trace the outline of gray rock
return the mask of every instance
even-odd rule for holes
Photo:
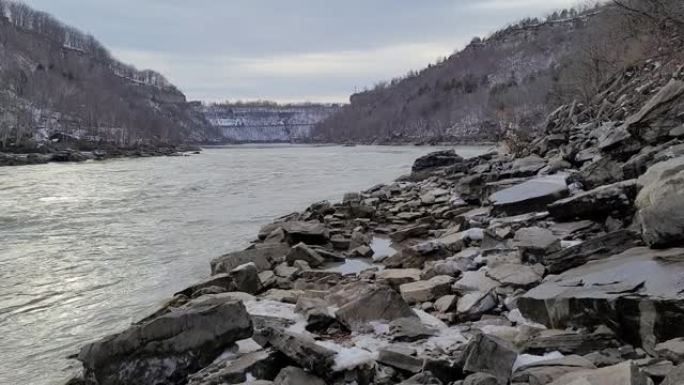
[[[501,214],[510,216],[533,212],[546,211],[547,205],[565,197],[570,193],[565,182],[566,175],[560,174],[559,175],[549,176],[536,178],[509,188],[496,192],[489,197],[489,200],[492,204],[492,213],[496,215]]]
[[[362,246],[357,247],[350,252],[349,257],[352,258],[370,258],[372,257],[374,253],[373,251],[370,247],[366,245],[362,245]]]
[[[417,317],[410,307],[397,292],[388,287],[373,287],[364,293],[359,293],[350,301],[341,306],[335,313],[337,318],[340,322],[351,330],[364,330],[368,327],[368,323],[372,321],[391,321],[402,318],[411,317]]]
[[[577,219],[602,219],[610,215],[626,216],[632,213],[637,192],[636,180],[629,180],[609,185],[598,187],[592,190],[564,199],[554,202],[547,207],[549,212],[555,219],[563,221]]]
[[[579,332],[550,329],[541,331],[531,336],[524,342],[523,347],[525,352],[536,354],[543,354],[557,351],[566,354],[586,354],[611,348],[616,348],[620,345],[616,338],[615,334],[604,328],[600,328],[593,333]]]
[[[381,363],[395,368],[413,373],[419,373],[423,367],[423,360],[411,354],[416,353],[410,349],[398,347],[393,345],[379,350],[377,361]]]
[[[228,253],[211,261],[211,267],[212,275],[223,273],[228,273],[235,268],[246,263],[254,262],[259,271],[271,270],[275,262],[285,257],[289,250],[289,246],[282,244],[272,245],[257,247],[241,251]]]
[[[583,166],[578,173],[574,177],[582,184],[585,189],[590,190],[604,185],[618,182],[625,179],[624,173],[622,167],[623,163],[608,156],[602,156]]]
[[[283,368],[275,379],[273,383],[276,385],[327,385],[324,380],[301,369],[297,367],[289,366],[290,367]]]
[[[488,277],[485,270],[481,270],[479,271],[471,271],[463,273],[462,277],[454,283],[453,290],[460,293],[477,292],[489,292],[500,286],[500,283]]]
[[[250,318],[243,304],[235,301],[227,301],[215,303],[211,301],[189,302],[189,304],[141,324],[135,324],[123,332],[84,346],[77,357],[83,364],[86,377],[93,379],[100,385],[121,384],[144,385],[152,383],[181,384],[186,382],[188,375],[208,365],[228,347],[236,341],[250,337],[253,330]]]
[[[658,91],[642,108],[639,112],[629,117],[625,122],[624,126],[633,136],[637,137],[646,142],[653,143],[668,137],[670,130],[678,126],[682,122],[677,118],[677,114],[684,110],[684,82],[679,80],[672,79]]]
[[[446,313],[450,311],[456,307],[458,302],[458,297],[455,295],[446,295],[441,297],[435,301],[434,306],[436,310],[442,313]]]
[[[680,364],[680,365],[676,367],[666,376],[661,385],[679,385],[684,384],[684,364]]]
[[[397,288],[402,285],[406,283],[415,282],[421,279],[421,269],[386,269],[379,271],[376,275],[376,280],[384,282],[395,288]]]
[[[453,150],[445,150],[431,153],[416,159],[411,170],[414,172],[429,170],[435,168],[451,166],[462,162],[465,160]]]
[[[505,341],[494,337],[483,334],[477,334],[469,343],[465,353],[466,358],[464,366],[464,371],[472,373],[477,373],[479,372],[489,374],[497,378],[500,384],[507,384],[511,376],[512,368],[518,354],[512,345]]]
[[[442,381],[441,381],[430,372],[428,371],[424,371],[413,376],[398,384],[401,385],[443,385]]]
[[[508,286],[518,288],[528,288],[541,282],[544,270],[541,265],[532,266],[508,263],[503,263],[491,268],[486,272],[487,276],[499,282],[504,286]]]
[[[495,376],[485,373],[475,373],[470,375],[463,381],[463,385],[500,385],[499,379]]]
[[[655,345],[655,351],[658,357],[666,359],[672,361],[676,365],[684,363],[684,338],[680,337]]]
[[[566,374],[581,371],[585,371],[589,369],[596,369],[592,362],[580,356],[574,355],[570,355],[561,358],[545,360],[520,367],[515,372],[512,379],[512,383],[528,383],[538,385],[545,385],[550,383],[554,380]]]
[[[311,331],[324,330],[336,321],[334,313],[330,310],[327,302],[319,298],[300,296],[297,302],[295,310],[303,314],[307,322],[306,330]]]
[[[328,243],[329,239],[329,234],[328,230],[323,223],[316,221],[289,221],[287,222],[280,223],[280,227],[285,231],[287,240],[290,245],[295,245],[299,243],[303,243],[309,245],[324,245]]]
[[[237,291],[253,294],[257,294],[261,292],[263,288],[256,265],[252,262],[250,262],[239,266],[232,270],[231,269],[230,275],[233,279]]]
[[[429,229],[430,230],[431,226],[426,224],[419,224],[421,225],[409,226],[404,228],[396,231],[389,234],[390,239],[394,242],[401,242],[407,239],[411,238],[415,238],[422,237],[428,234]]]
[[[217,287],[221,288],[223,292],[230,291],[235,291],[235,285],[232,277],[227,274],[223,273],[221,274],[214,275],[183,290],[174,294],[175,295],[184,295],[188,297],[193,297],[195,293],[199,292],[200,290],[212,287]]]
[[[350,238],[348,238],[338,234],[339,235],[335,235],[331,236],[330,241],[333,246],[336,250],[348,250],[350,245]]]
[[[638,222],[640,223],[644,240],[653,247],[665,247],[684,243],[684,193],[684,157],[679,157],[671,160],[659,163],[649,168],[647,172],[639,178],[638,183],[642,188],[637,197],[636,201]]]
[[[642,346],[648,351],[653,349],[656,343],[684,335],[684,299],[681,295],[684,290],[684,281],[680,280],[684,273],[684,249],[673,249],[658,251],[641,247],[631,249],[607,259],[591,262],[568,271],[541,284],[518,299],[518,306],[526,318],[553,328],[580,327],[591,327],[602,324],[611,326],[622,338],[636,346]]]
[[[477,320],[484,314],[494,309],[497,305],[496,300],[492,292],[482,292],[477,291],[473,292],[469,292],[459,298],[457,306],[457,315],[460,320],[466,321]]]
[[[292,265],[294,262],[299,260],[307,262],[311,267],[317,267],[322,265],[325,263],[325,259],[317,252],[312,248],[303,243],[299,243],[291,248],[286,257],[288,264]]]
[[[322,377],[331,376],[335,360],[336,352],[319,345],[310,337],[292,332],[272,328],[267,331],[266,336],[268,343],[302,368],[312,372]]]
[[[450,294],[451,290],[451,286],[454,281],[454,278],[449,276],[437,276],[425,281],[418,281],[404,284],[400,286],[400,292],[403,299],[410,304],[432,301],[444,295]]]
[[[603,368],[584,371],[574,372],[565,374],[548,385],[575,385],[579,384],[584,385],[648,385],[649,381],[645,375],[639,371],[638,367],[633,362],[625,362],[617,365]]]
[[[411,342],[427,338],[435,335],[438,332],[434,329],[424,325],[417,317],[408,317],[393,320],[389,326],[389,331],[394,341]]]
[[[191,375],[188,381],[188,385],[221,385],[225,383],[239,383],[247,381],[248,374],[254,377],[262,379],[275,379],[284,358],[278,353],[271,349],[266,349],[241,355],[237,358],[232,358],[222,361],[215,362],[198,372]]]
[[[519,249],[524,260],[539,261],[547,254],[559,251],[561,248],[560,240],[549,230],[538,227],[530,227],[528,228],[522,228],[515,232],[514,241],[514,246]]]
[[[619,230],[602,236],[591,238],[581,243],[548,255],[544,257],[542,262],[550,273],[557,274],[590,261],[603,259],[632,248],[639,246],[643,244],[638,233],[631,230]]]

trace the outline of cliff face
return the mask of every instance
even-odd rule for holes
[[[340,107],[336,105],[277,105],[273,104],[265,105],[236,105],[224,104],[203,107],[204,114],[213,127],[227,140],[238,142],[279,142],[306,141],[310,139],[313,126],[338,111]]]
[[[314,135],[322,140],[388,141],[392,142],[429,140],[439,138],[480,139],[494,139],[504,130],[538,124],[558,101],[554,92],[559,82],[559,71],[573,50],[576,32],[584,30],[596,12],[587,12],[583,14],[574,13],[546,21],[528,20],[498,32],[486,40],[477,38],[462,51],[417,73],[410,73],[403,78],[380,84],[372,90],[352,95],[349,105],[317,127]]]
[[[212,132],[202,114],[191,108],[183,94],[159,74],[152,71],[140,71],[117,61],[94,39],[22,4],[0,1],[0,148],[29,148],[38,146],[56,134],[94,142],[104,141],[119,145],[130,145],[140,143],[171,143],[204,141],[212,138]]]

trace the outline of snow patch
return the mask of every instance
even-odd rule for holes
[[[513,366],[513,372],[515,372],[518,368],[526,366],[531,364],[557,359],[565,357],[563,354],[557,351],[553,351],[542,356],[526,354],[522,354],[518,356]]]

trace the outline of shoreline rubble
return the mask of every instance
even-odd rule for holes
[[[596,104],[563,106],[553,113],[543,134],[518,155],[490,153],[467,160],[447,150],[417,159],[410,176],[357,193],[346,193],[340,203],[320,202],[264,226],[249,249],[228,253],[211,261],[212,276],[176,294],[165,307],[126,330],[85,346],[78,357],[84,366],[83,377],[72,380],[71,384],[106,385],[155,383],[205,385],[232,384],[316,385],[320,384],[585,385],[684,384],[684,149],[681,132],[684,92],[664,100],[661,94],[684,82],[684,69],[647,62],[641,69],[610,84]],[[373,266],[346,274],[329,268],[359,259]],[[385,256],[388,248],[373,250],[376,239],[390,240],[394,254]],[[591,120],[599,108],[603,121]],[[617,134],[606,127],[619,127]]]

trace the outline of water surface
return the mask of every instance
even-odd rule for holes
[[[388,182],[409,171],[414,158],[436,149],[427,147],[377,147],[237,146],[210,149],[192,157],[126,159],[76,164],[56,164],[0,168],[0,337],[0,384],[58,384],[70,375],[79,363],[65,359],[84,343],[117,331],[151,312],[173,293],[208,275],[210,258],[246,246],[255,236],[260,226],[278,216],[302,209],[317,200],[339,200],[344,192],[358,191],[382,182]],[[456,150],[463,156],[474,156],[487,149],[476,147],[463,147]]]

